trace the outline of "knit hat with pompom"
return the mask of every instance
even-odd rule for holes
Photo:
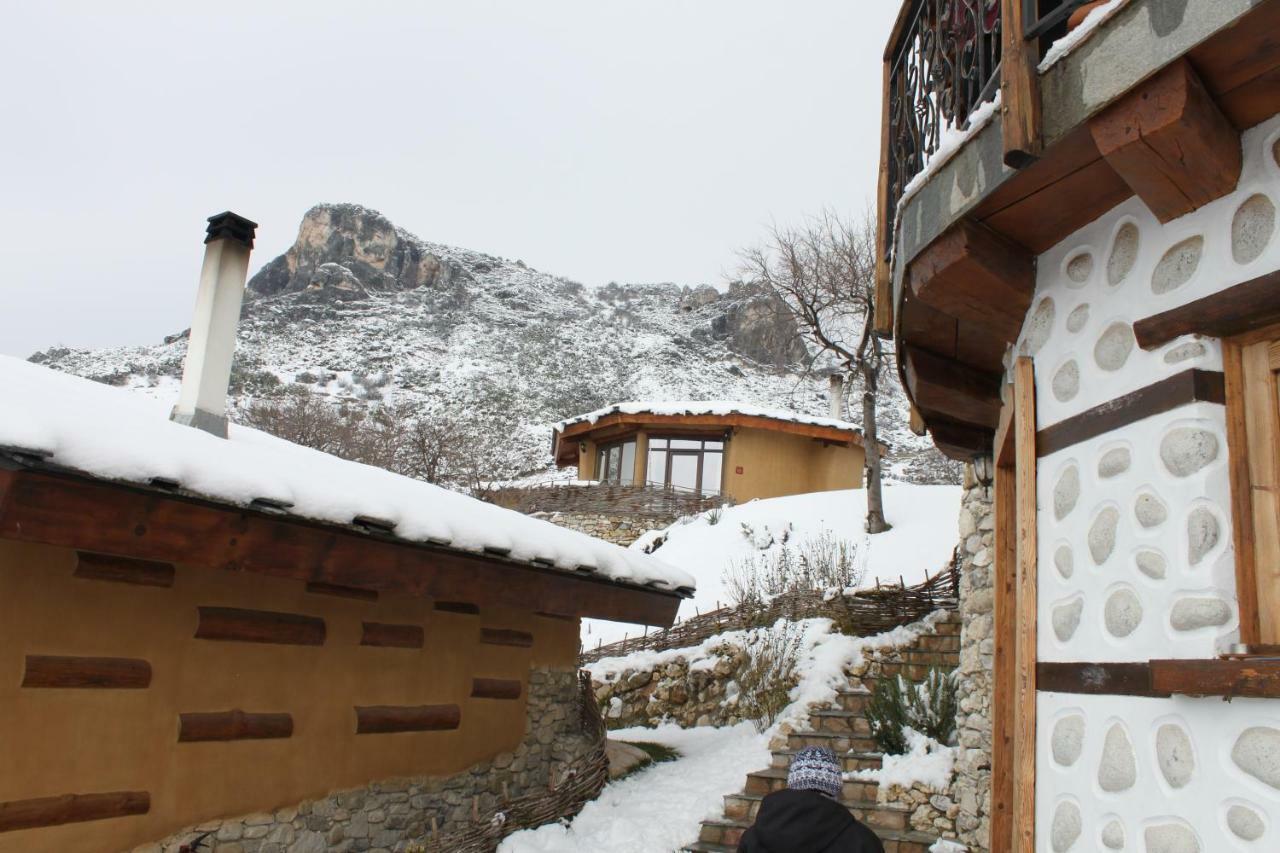
[[[837,800],[841,797],[843,781],[840,764],[834,752],[830,749],[819,747],[810,747],[801,750],[794,755],[790,765],[787,782],[788,788],[799,790],[815,790]]]

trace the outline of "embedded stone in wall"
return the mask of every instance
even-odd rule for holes
[[[1067,330],[1072,333],[1078,333],[1087,323],[1090,311],[1090,307],[1088,303],[1082,303],[1072,310],[1068,316],[1066,323]]]
[[[1110,324],[1099,338],[1094,349],[1094,359],[1098,366],[1105,371],[1113,372],[1121,369],[1136,345],[1136,341],[1131,326],[1127,323],[1118,322]]]
[[[1194,772],[1195,766],[1194,752],[1190,738],[1186,730],[1180,725],[1168,723],[1160,726],[1157,731],[1156,742],[1156,754],[1160,769],[1167,783],[1175,789],[1184,787],[1190,780]]]
[[[1238,209],[1233,219],[1232,228],[1232,251],[1234,260],[1241,264],[1249,263],[1257,259],[1269,244],[1274,230],[1276,213],[1274,204],[1266,195],[1258,193],[1250,197]]]
[[[1066,272],[1070,281],[1080,284],[1087,282],[1093,271],[1093,255],[1088,252],[1080,252],[1072,257],[1067,263]]]
[[[1155,550],[1141,550],[1135,556],[1135,562],[1139,570],[1148,577],[1159,580],[1166,576],[1167,562],[1164,556]]]
[[[1177,243],[1166,252],[1157,265],[1152,277],[1152,291],[1157,294],[1169,293],[1187,283],[1195,274],[1201,258],[1204,242],[1203,237],[1197,235]]]
[[[1073,553],[1070,547],[1066,545],[1062,545],[1055,550],[1054,559],[1055,565],[1059,573],[1064,579],[1068,579],[1072,576],[1074,569]]]
[[[1227,624],[1231,617],[1231,609],[1227,602],[1217,598],[1200,597],[1198,598],[1183,598],[1176,602],[1172,608],[1170,622],[1174,629],[1180,631],[1191,631],[1207,627],[1217,627]]]
[[[1052,611],[1051,621],[1055,635],[1062,642],[1067,642],[1073,636],[1079,625],[1083,610],[1084,603],[1083,598],[1078,597],[1068,602],[1055,606]]]
[[[1068,402],[1077,395],[1079,388],[1079,367],[1075,360],[1069,360],[1060,367],[1055,373],[1052,380],[1052,388],[1055,398],[1061,402]]]
[[[1082,816],[1079,808],[1074,802],[1064,801],[1058,805],[1054,813],[1051,826],[1051,845],[1054,853],[1066,853],[1080,836],[1082,828]]]
[[[1175,476],[1186,477],[1197,472],[1215,460],[1219,452],[1219,441],[1215,434],[1205,429],[1186,427],[1181,427],[1169,431],[1161,441],[1160,455],[1165,467]]]
[[[1168,823],[1147,827],[1144,833],[1147,853],[1200,853],[1201,848],[1194,832],[1187,826],[1180,823]]]
[[[1126,637],[1134,631],[1141,622],[1143,611],[1139,598],[1131,589],[1121,588],[1112,593],[1108,598],[1104,607],[1104,620],[1107,631],[1112,635],[1118,638]]]
[[[1107,451],[1100,459],[1098,465],[1098,476],[1103,479],[1115,477],[1127,471],[1131,465],[1131,453],[1127,447],[1118,447]]]
[[[1096,565],[1102,565],[1110,556],[1114,549],[1117,527],[1119,520],[1119,511],[1114,507],[1109,506],[1102,509],[1095,518],[1091,525],[1088,536],[1088,543],[1092,559]]]
[[[1243,771],[1273,788],[1280,790],[1280,730],[1269,727],[1255,726],[1247,729],[1238,737],[1231,753],[1232,760]]]
[[[1133,748],[1128,736],[1123,727],[1118,722],[1111,726],[1106,735],[1098,771],[1098,783],[1103,790],[1109,792],[1120,792],[1130,788],[1136,783],[1136,760]]]
[[[1113,819],[1104,826],[1101,836],[1102,843],[1109,849],[1118,850],[1123,849],[1125,842],[1125,834],[1123,825],[1118,819]]]
[[[1217,518],[1211,511],[1204,507],[1198,507],[1190,514],[1188,521],[1189,561],[1191,565],[1198,565],[1205,556],[1217,546],[1220,536],[1220,528]]]
[[[1230,831],[1238,837],[1246,841],[1255,841],[1262,837],[1266,830],[1266,826],[1259,814],[1252,809],[1241,805],[1236,804],[1229,807],[1226,816],[1227,824]]]
[[[1203,356],[1207,353],[1207,349],[1204,344],[1197,341],[1181,344],[1173,348],[1164,354],[1164,360],[1166,364],[1174,364]]]
[[[1148,529],[1160,526],[1167,520],[1168,510],[1164,503],[1155,495],[1149,492],[1144,492],[1138,496],[1135,502],[1135,514],[1141,526]]]
[[[1054,760],[1064,766],[1073,765],[1081,755],[1085,730],[1085,721],[1083,715],[1073,714],[1059,720],[1055,725],[1052,733],[1051,744]]]
[[[1032,356],[1036,355],[1048,340],[1052,330],[1052,326],[1055,316],[1055,303],[1051,297],[1045,297],[1037,305],[1029,320],[1028,330],[1024,341],[1026,354]]]
[[[1131,271],[1137,259],[1139,244],[1139,229],[1131,222],[1127,222],[1119,230],[1114,241],[1107,264],[1107,278],[1109,285],[1118,285]]]
[[[1054,510],[1056,519],[1062,521],[1074,508],[1080,495],[1080,481],[1078,468],[1074,464],[1065,470],[1060,477],[1054,489]]]

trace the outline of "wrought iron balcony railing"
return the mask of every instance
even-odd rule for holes
[[[993,99],[1000,86],[1001,0],[909,0],[889,57],[888,97],[888,215],[890,219],[909,182],[921,172],[939,149],[948,129],[965,129],[973,112],[983,103]],[[885,230],[887,239],[886,252],[892,247],[891,220]]]

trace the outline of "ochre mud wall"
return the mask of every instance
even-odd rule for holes
[[[456,607],[385,593],[373,600],[308,591],[302,582],[177,565],[167,570],[82,560],[72,550],[0,540],[0,734],[5,744],[5,769],[0,775],[0,845],[0,851],[104,851],[125,849],[203,820],[275,809],[389,777],[451,775],[519,745],[525,736],[525,705],[530,668],[573,669],[578,644],[577,623],[509,609]],[[30,802],[42,798],[120,793],[117,798]],[[100,819],[23,828],[52,818]]]

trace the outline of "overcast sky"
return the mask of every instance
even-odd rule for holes
[[[722,283],[737,249],[758,239],[769,221],[788,222],[827,206],[857,213],[874,195],[878,161],[882,50],[898,0],[743,0],[352,2],[48,2],[8,4],[0,42],[0,352],[24,357],[49,345],[94,346],[154,343],[189,324],[201,258],[204,217],[228,208],[260,223],[251,271],[289,247],[305,209],[320,201],[349,201],[371,206],[422,238],[482,250],[597,286],[608,281]]]

